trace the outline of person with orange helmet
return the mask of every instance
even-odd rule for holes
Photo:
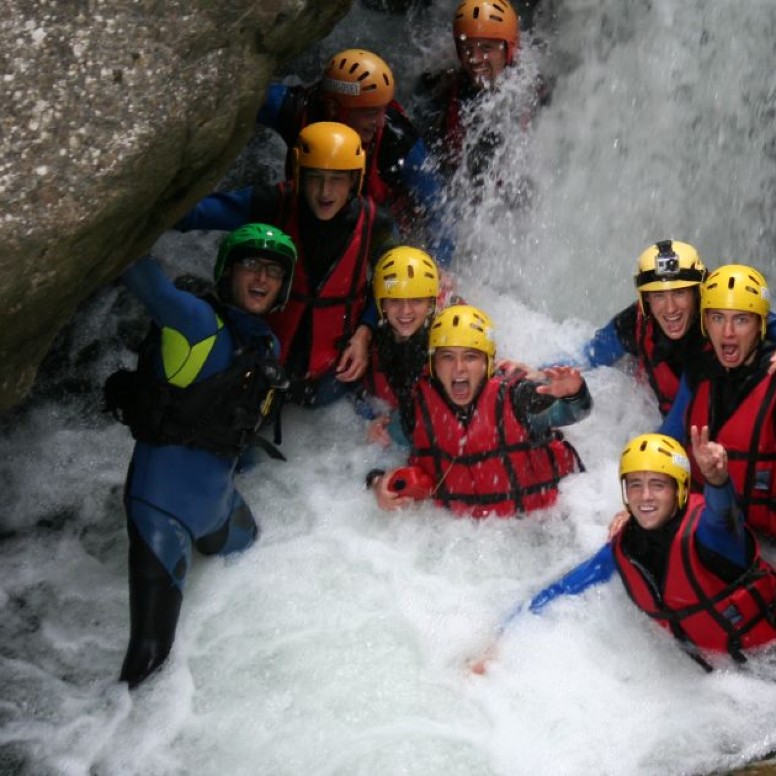
[[[517,66],[521,28],[519,17],[509,0],[462,0],[456,8],[452,22],[453,39],[460,67],[424,74],[416,88],[417,112],[426,117],[425,133],[432,153],[437,157],[441,171],[450,178],[460,169],[467,170],[475,184],[479,184],[495,153],[506,141],[505,128],[492,127],[485,119],[481,110],[484,97],[497,89],[508,69]],[[516,121],[523,126],[527,124],[544,94],[543,85],[539,81],[526,97]]]
[[[395,99],[395,78],[389,65],[377,54],[363,49],[352,48],[335,53],[328,62],[319,81],[307,86],[291,86],[276,82],[270,85],[265,102],[258,115],[258,122],[278,132],[291,151],[302,127],[317,121],[334,121],[346,124],[358,132],[366,153],[366,165],[364,175],[364,193],[391,209],[403,233],[425,242],[443,268],[450,267],[455,245],[441,219],[442,180],[427,161],[427,151],[423,140],[404,109]],[[416,218],[409,219],[408,214],[421,215],[424,229],[420,234],[414,234]],[[291,161],[289,152],[287,168]]]
[[[470,305],[451,305],[436,316],[428,334],[429,372],[420,377],[410,398],[401,398],[400,411],[403,432],[411,447],[408,464],[400,473],[372,470],[367,476],[367,485],[374,488],[378,505],[388,512],[406,506],[421,494],[407,495],[400,482],[427,483],[426,496],[457,514],[481,518],[491,515],[506,517],[551,506],[557,500],[559,479],[582,469],[578,454],[557,428],[583,419],[591,411],[592,399],[579,371],[569,367],[546,369],[544,384],[538,384],[519,375],[496,375],[496,346],[491,319],[482,311]]]
[[[473,86],[479,89],[493,85],[507,66],[514,64],[520,38],[520,26],[518,16],[508,0],[462,0],[456,9],[453,20],[453,34],[457,53],[463,71]]]
[[[289,301],[284,310],[266,317],[280,341],[282,361],[291,379],[290,399],[306,407],[321,407],[339,398],[356,386],[367,369],[372,332],[377,326],[377,312],[368,289],[368,276],[377,258],[395,243],[395,223],[390,213],[362,194],[366,157],[358,132],[343,124],[335,122],[317,122],[303,127],[293,148],[293,178],[278,185],[260,182],[236,191],[211,193],[177,224],[178,230],[205,229],[230,229],[255,221],[277,225],[290,235],[298,247],[299,258]]]
[[[756,650],[776,641],[773,611],[776,604],[776,570],[761,557],[756,538],[747,528],[728,473],[728,452],[722,445],[709,439],[709,428],[692,427],[692,454],[704,478],[703,494],[690,493],[690,460],[683,446],[666,434],[645,433],[628,441],[620,457],[619,474],[622,499],[630,517],[597,553],[537,593],[526,607],[530,613],[539,614],[558,597],[579,594],[618,575],[633,603],[678,640],[687,653],[705,669],[711,671],[710,655],[728,653],[736,662],[745,662],[744,651]],[[487,663],[495,657],[497,641],[493,642],[481,657],[469,666],[476,673],[484,673]],[[497,638],[520,618],[523,606],[517,603],[502,621]]]

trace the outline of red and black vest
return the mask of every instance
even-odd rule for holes
[[[277,224],[290,235],[299,251],[289,300],[284,310],[266,315],[265,319],[280,341],[281,349],[280,361],[285,364],[295,336],[306,311],[312,307],[312,330],[310,354],[305,379],[317,379],[335,367],[351,336],[366,305],[368,259],[375,212],[374,203],[368,198],[360,198],[361,208],[351,239],[342,255],[336,260],[317,290],[310,288],[299,231],[298,207],[293,183],[279,183],[281,194]]]
[[[774,415],[776,408],[776,376],[765,376],[746,397],[736,410],[718,430],[715,440],[727,449],[729,474],[738,495],[749,526],[776,537],[776,437]],[[695,425],[699,428],[705,425],[712,427],[710,405],[710,379],[699,382],[687,409],[685,429]],[[693,489],[701,490],[703,480],[691,455]]]
[[[461,120],[461,99],[460,95],[461,87],[460,77],[454,77],[447,98],[447,103],[440,132],[444,145],[443,150],[446,164],[451,173],[460,162],[464,148],[465,133]]]
[[[384,326],[380,327],[373,338],[370,347],[369,365],[362,381],[365,392],[385,402],[392,408],[398,407],[402,401],[397,392],[411,397],[411,392],[420,377],[428,374],[428,336],[425,328],[417,332],[407,341],[398,343],[393,341],[389,325],[384,321]]]
[[[436,484],[434,500],[458,514],[483,517],[493,514],[503,517],[548,507],[557,500],[559,479],[581,469],[578,454],[559,431],[535,440],[515,415],[510,398],[510,388],[518,381],[514,379],[490,378],[477,398],[470,420],[465,424],[428,378],[423,378],[417,383],[415,405],[415,424],[411,439],[412,447],[409,463],[423,468]]]
[[[636,341],[638,362],[641,375],[646,379],[657,397],[660,412],[664,416],[668,413],[678,392],[681,376],[676,374],[667,361],[655,362],[654,343],[655,320],[650,316],[645,316],[639,305],[636,322]]]
[[[737,660],[744,659],[740,651],[764,645],[776,639],[776,571],[761,558],[754,536],[748,537],[754,548],[754,556],[747,570],[732,583],[725,582],[703,565],[698,558],[695,533],[705,504],[701,495],[692,495],[680,526],[670,547],[663,595],[655,589],[656,581],[648,578],[625,552],[622,545],[622,531],[613,538],[613,555],[621,578],[630,597],[638,607],[681,641],[705,650],[730,653]]]
[[[369,364],[363,379],[363,384],[367,393],[385,402],[392,408],[398,407],[398,400],[389,382],[386,374],[381,368],[376,344],[374,338],[370,346]]]

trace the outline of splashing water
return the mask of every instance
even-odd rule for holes
[[[659,418],[652,398],[623,371],[601,368],[587,378],[597,403],[591,417],[568,431],[589,469],[564,481],[560,502],[545,514],[522,520],[461,521],[427,505],[397,515],[380,513],[361,485],[367,469],[400,461],[364,443],[364,429],[346,402],[315,414],[291,408],[283,425],[287,464],[267,460],[240,480],[240,488],[264,527],[260,543],[244,555],[227,560],[198,559],[190,576],[173,658],[161,673],[132,695],[115,681],[128,636],[127,569],[121,490],[132,443],[126,431],[98,415],[97,399],[62,401],[63,384],[81,368],[95,385],[130,354],[122,343],[141,315],[123,291],[107,289],[87,304],[71,332],[70,355],[30,405],[5,420],[0,438],[2,493],[0,773],[79,776],[203,774],[332,775],[680,774],[731,768],[775,748],[776,672],[767,657],[756,658],[743,670],[726,663],[707,676],[635,610],[618,582],[555,603],[540,617],[520,615],[505,635],[498,658],[484,677],[470,676],[464,663],[485,645],[505,612],[601,546],[609,519],[619,506],[615,460],[627,437],[654,427]],[[771,2],[569,0],[557,3],[545,54],[524,35],[523,70],[482,104],[486,126],[509,129],[478,193],[461,178],[450,189],[460,247],[457,266],[467,298],[487,309],[496,323],[500,354],[538,363],[576,351],[595,328],[633,300],[632,273],[638,253],[654,240],[672,236],[697,244],[710,266],[729,260],[748,261],[772,272],[774,166],[772,61],[776,6]],[[360,44],[384,51],[383,39],[396,40],[386,56],[404,83],[451,49],[448,24],[454,4],[446,2],[408,17],[389,17],[356,7],[320,50]],[[168,234],[155,247],[168,272],[207,270],[216,236]],[[551,104],[540,109],[526,128],[520,120],[536,64],[553,83]],[[530,180],[530,201],[511,199],[505,183]]]

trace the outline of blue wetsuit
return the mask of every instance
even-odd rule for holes
[[[742,572],[748,563],[748,551],[745,533],[743,529],[743,513],[733,508],[735,495],[729,479],[723,486],[715,487],[708,484],[704,488],[705,506],[701,515],[696,534],[699,551],[706,551],[712,559],[722,559],[722,563],[728,563]],[[580,594],[593,585],[608,581],[617,570],[611,543],[607,543],[597,553],[545,588],[533,597],[528,607],[530,611],[537,613],[559,596]],[[517,607],[504,624],[519,612]],[[731,514],[737,516],[731,525]],[[653,532],[643,531],[647,535]]]
[[[165,660],[173,642],[186,575],[191,563],[192,545],[205,554],[226,554],[251,547],[259,532],[251,511],[235,487],[234,478],[238,460],[193,447],[136,442],[124,492],[130,542],[130,593],[132,632],[121,678],[134,687]],[[212,305],[190,293],[177,289],[152,259],[144,258],[132,265],[121,278],[126,286],[148,309],[160,331],[151,356],[160,381],[174,381],[186,368],[186,355],[202,362],[188,382],[197,383],[222,372],[233,363],[237,344],[231,331],[236,332],[242,346],[261,343],[269,357],[276,357],[279,345],[263,319],[226,305],[218,312],[229,319],[222,326]],[[162,354],[170,343],[179,357],[176,365]]]
[[[392,195],[387,204],[403,192],[407,192],[420,209],[428,231],[429,251],[442,269],[449,269],[456,246],[443,220],[443,182],[430,163],[424,142],[408,117],[392,103],[388,108],[377,154],[377,170],[380,180]],[[258,115],[258,122],[279,133],[289,148],[293,147],[299,132],[305,125],[318,121],[329,120],[320,103],[318,83],[310,87],[290,86],[277,82],[270,85],[265,102]],[[368,177],[363,191],[367,194],[374,196]],[[375,149],[366,149],[369,155],[375,153]]]

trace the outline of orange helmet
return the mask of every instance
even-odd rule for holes
[[[513,63],[515,51],[519,44],[520,29],[518,17],[508,0],[463,0],[456,10],[453,22],[453,34],[457,46],[459,42],[468,38],[486,38],[504,41],[507,47],[506,56],[507,65]]]
[[[386,107],[394,97],[394,77],[386,62],[372,52],[356,49],[347,49],[334,55],[326,67],[321,85],[322,91],[342,108],[361,108]]]
[[[366,158],[358,133],[346,125],[335,122],[315,122],[304,127],[299,133],[292,155],[293,176],[298,192],[300,181],[300,169],[305,168],[353,171],[358,172],[358,184],[355,190],[356,194],[360,193],[365,170]]]

